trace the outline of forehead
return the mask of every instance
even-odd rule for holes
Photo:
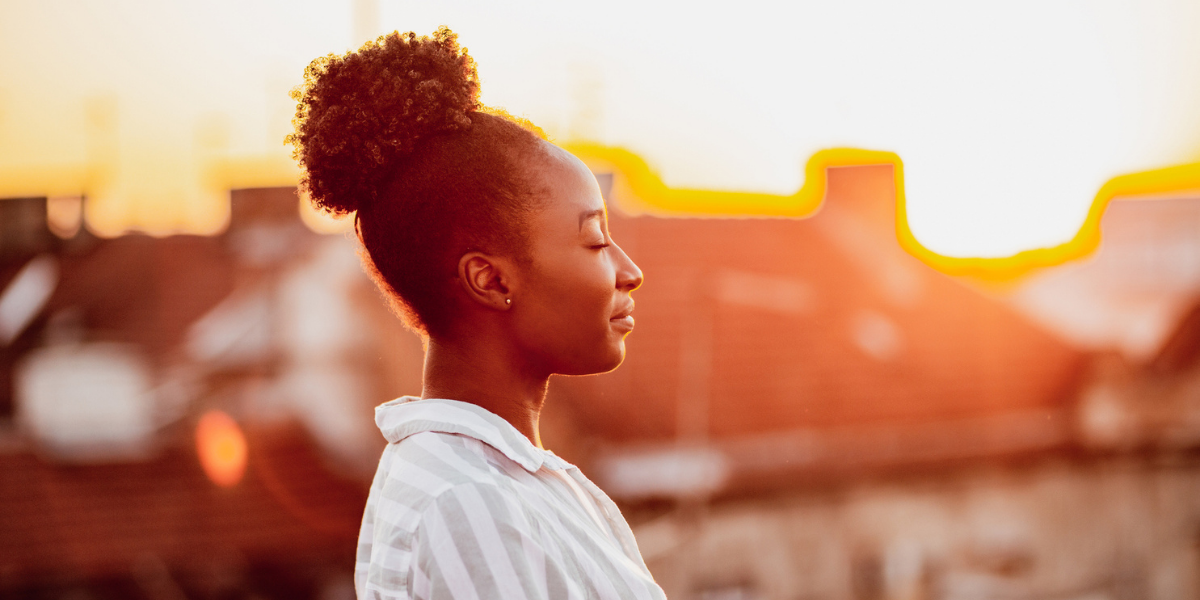
[[[604,210],[605,206],[595,177],[585,164],[572,154],[547,142],[544,142],[546,151],[538,169],[541,182],[545,188],[546,194],[543,212],[562,220],[573,220],[578,225],[580,214]]]

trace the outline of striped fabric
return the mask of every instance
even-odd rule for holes
[[[450,400],[404,397],[378,406],[375,419],[389,444],[383,453],[368,499],[359,540],[355,573],[356,591],[360,599],[657,599],[666,598],[645,566],[628,525],[613,502],[574,466],[533,444],[505,420],[473,404]]]

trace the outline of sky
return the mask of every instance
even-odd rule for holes
[[[1200,160],[1200,3],[1177,0],[983,3],[863,0],[817,3],[746,0],[730,3],[615,0],[603,3],[536,0],[480,1],[341,0],[212,0],[202,3],[137,0],[4,0],[0,10],[0,150],[0,196],[87,193],[87,223],[104,234],[139,228],[153,233],[218,231],[226,221],[225,190],[229,185],[279,184],[296,178],[284,139],[295,105],[287,96],[310,59],[354,48],[375,35],[394,30],[427,34],[443,23],[454,29],[479,64],[483,102],[528,117],[560,141],[588,139],[639,153],[672,187],[792,194],[802,185],[804,161],[823,148],[849,147],[896,152],[904,163],[909,225],[923,246],[949,256],[1001,256],[1064,242],[1076,233],[1102,184],[1120,175]]]

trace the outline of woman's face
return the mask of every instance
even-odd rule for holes
[[[620,364],[624,356],[624,338],[633,328],[631,292],[642,284],[643,278],[640,270],[609,235],[605,206],[594,176],[581,160],[547,142],[547,157],[533,172],[548,193],[541,209],[532,216],[529,229],[530,262],[521,268],[521,287],[515,290],[510,309],[517,341],[540,367],[557,374],[580,375],[610,371]]]

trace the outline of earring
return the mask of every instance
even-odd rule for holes
[[[505,299],[506,305],[511,305],[512,302],[510,297]]]

